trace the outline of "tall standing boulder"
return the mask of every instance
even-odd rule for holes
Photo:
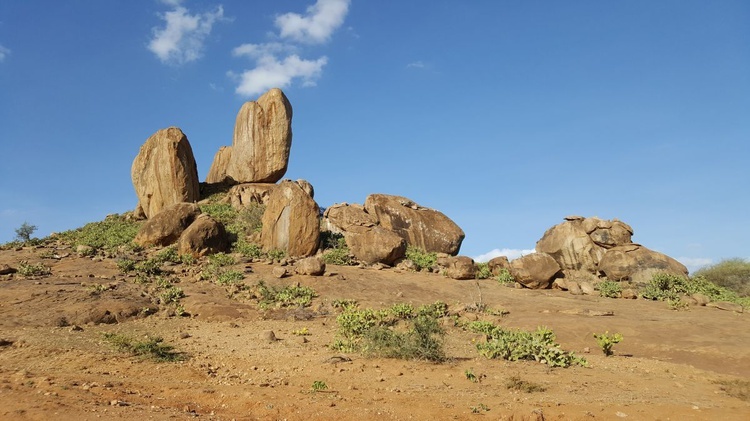
[[[147,218],[154,216],[167,206],[182,202],[194,202],[199,200],[199,182],[196,164],[190,143],[184,133],[178,127],[171,127],[156,132],[143,144],[131,167],[131,177],[141,207]]]
[[[436,252],[457,255],[465,235],[462,229],[449,218],[441,212],[423,207],[404,197],[381,194],[373,194],[367,197],[364,207],[368,214],[375,216],[379,222],[380,226],[397,234],[405,240],[408,244],[422,249],[428,252]]]
[[[209,184],[224,183],[227,179],[227,167],[232,154],[232,146],[222,146],[217,152],[214,157],[214,159],[208,173],[205,181]]]
[[[267,251],[277,249],[285,251],[290,257],[304,257],[313,255],[318,249],[320,236],[319,209],[317,204],[302,188],[299,184],[285,179],[276,188],[271,191],[262,220],[261,242],[263,249]]]
[[[637,244],[630,244],[611,248],[605,253],[599,265],[599,272],[611,280],[618,281],[631,281],[637,283],[647,283],[657,272],[664,272],[672,275],[688,277],[688,269],[676,260],[666,255]]]
[[[280,180],[286,173],[292,140],[292,108],[287,98],[280,89],[274,88],[265,93],[256,101],[250,101],[243,104],[236,118],[232,148],[226,169],[226,176],[237,183],[274,183]],[[217,168],[216,173],[221,175],[221,169]]]

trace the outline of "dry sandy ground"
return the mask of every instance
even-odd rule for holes
[[[197,279],[195,267],[172,266],[187,296],[181,300],[190,317],[171,317],[163,311],[143,318],[137,310],[150,305],[147,287],[118,272],[115,260],[72,256],[45,260],[41,256],[71,252],[46,248],[0,251],[0,263],[17,267],[20,260],[43,262],[52,268],[52,276],[30,279],[17,275],[0,275],[0,420],[131,420],[135,419],[274,420],[461,420],[465,419],[566,420],[750,420],[750,402],[729,395],[718,382],[750,381],[750,316],[701,306],[675,312],[662,302],[608,299],[550,290],[534,291],[503,287],[491,280],[478,281],[483,303],[510,313],[502,317],[467,313],[464,317],[487,319],[505,326],[532,329],[542,325],[552,328],[563,348],[587,357],[589,367],[551,368],[539,363],[489,360],[478,355],[472,341],[482,339],[459,329],[446,319],[448,362],[442,363],[367,358],[358,354],[342,354],[328,348],[336,334],[336,311],[330,304],[337,299],[356,299],[362,307],[382,308],[401,302],[417,305],[442,300],[454,310],[479,299],[476,281],[453,281],[439,275],[329,266],[333,276],[273,278],[270,264],[240,263],[235,268],[247,271],[246,285],[262,280],[272,285],[300,284],[314,288],[319,295],[306,311],[261,311],[254,300],[231,298],[225,287]],[[102,339],[106,331],[136,336],[159,336],[189,357],[184,362],[164,363],[143,360],[115,350]],[[622,333],[625,340],[615,346],[615,356],[604,358],[591,334],[605,331]],[[505,386],[513,375],[546,388],[542,393],[510,390]],[[315,393],[310,388],[315,381],[325,382],[329,389]],[[276,341],[265,340],[264,331],[275,331]],[[291,333],[304,327],[311,333],[304,337]],[[466,378],[467,369],[481,380],[475,383]],[[94,292],[96,284],[107,286],[105,291]],[[614,312],[612,316],[591,316],[606,311]]]

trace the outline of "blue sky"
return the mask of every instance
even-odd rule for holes
[[[173,125],[181,127],[191,141],[202,181],[219,146],[231,144],[234,119],[241,104],[273,86],[282,87],[294,107],[293,143],[287,178],[310,180],[321,207],[340,202],[361,203],[371,192],[402,195],[446,213],[467,232],[461,253],[474,257],[505,249],[512,256],[533,248],[546,229],[572,214],[620,219],[634,226],[634,241],[677,258],[691,267],[731,257],[750,257],[750,1],[644,1],[364,0],[70,1],[10,0],[0,4],[0,242],[10,241],[24,220],[39,226],[38,236],[72,228],[132,209],[138,203],[130,179],[130,166],[141,144],[157,130]]]

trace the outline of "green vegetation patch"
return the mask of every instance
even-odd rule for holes
[[[750,307],[750,297],[741,297],[734,291],[716,284],[701,276],[689,278],[663,273],[657,273],[652,278],[650,282],[640,291],[640,295],[646,299],[665,301],[671,302],[673,307],[680,299],[680,295],[684,293],[688,295],[698,293],[706,295],[713,301],[724,301],[733,302],[741,305],[746,308]]]
[[[144,340],[140,341],[130,336],[114,333],[103,333],[103,340],[121,351],[127,352],[135,356],[153,360],[159,362],[168,362],[183,361],[186,355],[174,351],[174,347],[163,343],[163,339],[159,337],[153,337],[147,336]]]
[[[434,252],[427,252],[419,248],[411,246],[408,246],[407,248],[405,257],[409,260],[413,262],[417,271],[425,270],[429,270],[436,264],[437,260],[437,254]]]
[[[598,285],[599,292],[601,297],[612,298],[618,298],[621,296],[622,290],[621,284],[618,282],[605,279],[601,282]]]
[[[712,283],[736,292],[739,296],[744,297],[750,296],[750,261],[737,258],[723,260],[716,264],[700,269],[695,273],[695,277],[701,277]]]
[[[51,269],[43,263],[30,264],[26,261],[19,262],[18,274],[26,277],[37,276],[46,276],[51,274]]]
[[[323,260],[326,264],[330,264],[344,266],[355,265],[356,261],[352,258],[350,250],[343,235],[329,233],[322,242],[323,247],[324,247],[322,256]]]
[[[64,241],[68,242],[75,246],[82,245],[91,247],[95,250],[112,250],[122,246],[133,247],[132,242],[136,235],[140,226],[139,222],[130,221],[121,215],[110,215],[102,221],[89,223],[80,228],[59,233],[57,237]]]
[[[266,285],[263,281],[259,281],[256,287],[256,291],[259,301],[260,308],[281,307],[306,307],[311,305],[313,298],[317,297],[316,293],[312,288],[296,285],[291,285],[278,288]]]

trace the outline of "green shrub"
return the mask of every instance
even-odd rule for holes
[[[676,302],[680,300],[680,294],[691,294],[698,293],[706,295],[713,301],[727,301],[737,303],[745,307],[750,307],[750,297],[740,297],[736,292],[717,285],[700,276],[689,278],[662,273],[657,273],[652,278],[650,282],[641,290],[640,294],[643,298],[655,300]]]
[[[240,254],[245,257],[254,258],[261,258],[264,254],[261,247],[257,244],[247,242],[244,238],[240,238],[232,245],[232,251]]]
[[[272,249],[266,253],[269,259],[278,261],[285,258],[287,253],[283,250],[277,249]]]
[[[696,277],[701,277],[712,283],[736,292],[740,296],[745,297],[750,296],[750,261],[737,258],[723,260],[716,264],[698,270],[694,275]]]
[[[229,232],[229,226],[238,218],[239,213],[230,203],[214,203],[207,203],[199,205],[199,207],[202,213],[206,214],[218,222],[222,223]]]
[[[237,234],[240,237],[259,232],[262,230],[262,218],[265,211],[265,205],[255,203],[251,203],[250,205],[244,207],[235,214],[234,219],[226,224],[227,231]]]
[[[365,353],[379,357],[405,359],[425,360],[439,362],[446,360],[443,348],[443,337],[445,333],[438,323],[438,319],[430,315],[422,315],[413,320],[412,327],[406,332],[402,332],[383,326],[375,326],[364,332],[362,348]]]
[[[623,336],[619,333],[615,333],[611,336],[608,331],[602,334],[598,334],[594,333],[593,335],[606,357],[613,355],[612,347],[623,340]]]
[[[153,258],[157,261],[162,262],[181,263],[181,257],[177,251],[176,246],[172,245],[165,248],[156,254],[157,255]]]
[[[161,293],[160,297],[163,304],[179,303],[179,300],[185,296],[182,289],[174,286],[170,286]]]
[[[43,263],[31,264],[26,261],[21,261],[17,270],[19,274],[26,277],[37,276],[45,276],[51,274],[51,269]]]
[[[280,288],[269,287],[263,281],[259,281],[255,288],[259,297],[259,304],[261,308],[268,308],[272,306],[279,307],[306,307],[311,305],[313,298],[318,296],[312,288],[297,285],[293,286],[287,286]]]
[[[395,317],[399,319],[412,319],[415,315],[415,311],[414,307],[410,304],[404,303],[397,303],[392,305],[389,310],[391,314]]]
[[[498,274],[495,278],[498,283],[502,285],[506,285],[515,282],[515,280],[513,276],[508,269],[502,268],[504,269],[500,269]]]
[[[475,278],[478,279],[487,279],[491,277],[492,275],[491,271],[489,267],[488,263],[484,262],[485,263],[476,263],[476,267]]]
[[[486,324],[473,326],[482,330],[476,331],[487,334],[487,341],[475,344],[479,354],[491,359],[500,358],[510,361],[527,360],[534,360],[555,367],[568,367],[574,364],[586,366],[586,360],[572,353],[561,350],[560,345],[555,342],[555,335],[551,330],[545,327],[539,327],[533,332],[521,330],[514,330],[506,329],[496,326],[491,327]],[[471,323],[468,328],[472,329]]]
[[[441,301],[437,301],[434,303],[420,306],[417,310],[417,316],[430,316],[436,318],[440,318],[448,315],[448,305]]]
[[[318,392],[323,391],[328,389],[328,385],[323,381],[317,380],[312,383],[311,390],[314,392]]]
[[[96,250],[113,250],[121,246],[125,246],[134,247],[132,241],[137,233],[140,226],[140,224],[136,222],[126,220],[124,216],[120,215],[110,215],[102,221],[89,223],[80,228],[63,232],[56,235],[62,240],[68,242],[75,246],[84,245],[91,247]]]
[[[223,253],[218,253],[208,256],[209,264],[218,267],[222,267],[229,266],[235,264],[235,259],[230,255]]]
[[[621,296],[622,290],[621,284],[618,282],[605,279],[601,282],[598,285],[599,292],[601,297],[612,298],[618,298]]]
[[[229,270],[219,274],[216,279],[216,283],[220,285],[228,285],[235,284],[241,281],[245,278],[244,273],[239,271],[233,270]]]
[[[419,248],[411,246],[408,246],[406,252],[405,257],[409,260],[413,262],[415,266],[417,271],[428,270],[432,268],[436,264],[437,260],[437,255],[434,251],[429,253]]]
[[[127,352],[140,357],[152,359],[156,361],[163,362],[181,361],[185,359],[184,355],[175,351],[173,346],[164,344],[162,338],[158,337],[149,337],[148,335],[144,341],[139,341],[127,335],[111,333],[103,333],[104,340],[119,350]]]
[[[323,260],[326,264],[330,264],[344,266],[352,265],[356,264],[355,260],[351,257],[351,252],[347,245],[344,237],[339,234],[336,238],[335,244],[333,247],[329,247],[324,250],[322,256]]]

